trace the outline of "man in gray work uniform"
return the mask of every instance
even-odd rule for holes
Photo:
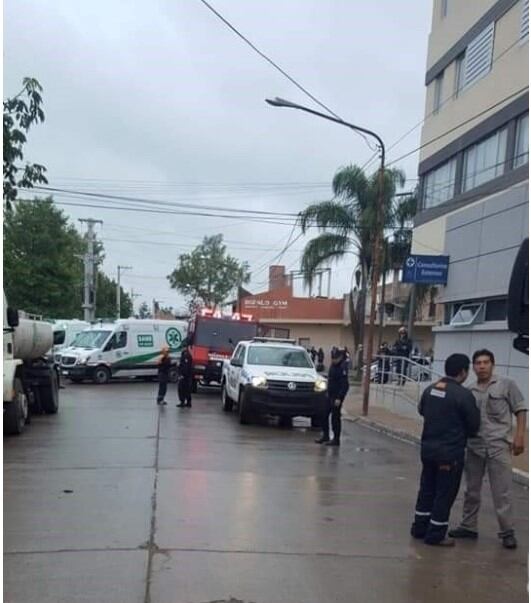
[[[449,536],[456,538],[478,538],[478,516],[481,499],[481,488],[485,470],[489,475],[489,481],[500,530],[499,535],[505,548],[514,549],[517,545],[514,530],[511,495],[512,477],[512,460],[511,453],[516,456],[524,453],[527,405],[521,392],[511,379],[494,374],[495,359],[491,351],[484,349],[473,353],[473,367],[478,380],[471,388],[481,413],[481,424],[477,437],[468,440],[467,454],[465,466],[466,488],[462,520],[460,526],[449,532]],[[516,415],[516,431],[512,438],[513,416]]]

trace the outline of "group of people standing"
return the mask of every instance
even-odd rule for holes
[[[398,385],[404,385],[408,374],[408,360],[411,356],[413,346],[412,341],[409,337],[406,327],[402,326],[398,331],[398,335],[397,339],[391,347],[384,341],[380,346],[378,352],[378,358],[377,362],[378,370],[376,377],[377,383],[388,383],[391,373],[391,360],[388,356],[394,356],[394,367],[398,380]]]
[[[181,408],[184,407],[191,408],[192,404],[192,388],[193,382],[192,359],[189,343],[186,340],[177,367],[178,378],[177,387],[179,402],[176,406]],[[157,397],[157,405],[167,405],[165,398],[170,377],[170,372],[175,363],[170,355],[170,351],[168,347],[164,347],[161,351],[161,355],[158,362],[158,377],[159,385]]]
[[[419,404],[419,412],[424,418],[421,448],[422,470],[411,535],[431,545],[454,545],[456,538],[478,539],[478,517],[481,500],[481,489],[484,476],[488,472],[492,496],[500,530],[498,534],[505,549],[513,549],[518,546],[514,531],[511,495],[512,475],[512,455],[516,456],[524,453],[527,405],[522,394],[512,379],[495,374],[495,356],[490,350],[482,349],[473,353],[472,364],[476,379],[468,389],[463,385],[469,374],[470,360],[465,354],[452,354],[445,361],[445,377],[425,389]],[[459,490],[463,469],[466,477],[466,486],[462,518],[459,526],[447,533],[450,511]],[[513,416],[516,416],[516,429],[513,437]]]

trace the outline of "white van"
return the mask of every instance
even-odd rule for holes
[[[170,355],[176,360],[182,349],[187,333],[187,321],[129,319],[109,323],[94,324],[77,335],[71,346],[61,352],[61,372],[76,383],[88,378],[100,385],[109,382],[112,377],[153,377],[157,375],[157,364],[162,348],[166,346],[170,349]],[[175,366],[170,373],[170,381],[177,381],[177,372]]]
[[[90,323],[85,321],[76,319],[66,320],[61,319],[53,321],[53,346],[51,352],[53,359],[56,364],[60,364],[61,351],[65,348],[71,346],[76,336],[82,331],[91,326]]]

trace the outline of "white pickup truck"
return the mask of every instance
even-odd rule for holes
[[[327,392],[327,381],[316,370],[306,350],[291,340],[255,337],[252,341],[242,341],[236,347],[230,360],[224,362],[222,373],[222,406],[224,411],[230,412],[235,404],[238,406],[240,422],[245,425],[261,414],[277,415],[283,423],[291,423],[291,419],[296,416],[312,417],[312,423],[316,424],[324,411]]]

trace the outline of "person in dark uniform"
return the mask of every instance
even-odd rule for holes
[[[172,360],[169,351],[169,347],[163,347],[161,351],[161,355],[158,361],[158,376],[159,386],[157,398],[157,405],[165,405],[168,403],[164,400],[167,390],[167,386],[169,378],[169,372],[172,364]]]
[[[407,329],[403,326],[398,330],[398,338],[395,342],[392,349],[393,355],[397,357],[395,360],[395,367],[398,377],[398,385],[404,385],[408,371],[408,360],[410,357],[412,349],[412,342],[408,335]]]
[[[388,357],[389,353],[389,348],[387,343],[383,342],[379,348],[378,352],[377,365],[378,370],[375,379],[377,383],[384,384],[388,383],[390,371],[390,361]]]
[[[192,407],[192,383],[193,379],[192,362],[192,356],[190,350],[189,342],[186,341],[185,346],[181,354],[178,369],[178,395],[180,402],[176,405],[179,407]]]
[[[349,389],[348,368],[344,350],[336,349],[332,356],[332,360],[328,375],[328,394],[327,405],[324,414],[322,424],[322,436],[315,442],[321,444],[326,444],[330,446],[340,446],[341,424],[341,411],[343,402]],[[331,414],[331,419],[334,438],[330,441],[329,419]]]
[[[425,389],[419,404],[419,412],[424,418],[424,425],[421,442],[421,452],[422,470],[411,535],[415,538],[424,539],[425,544],[452,546],[456,541],[446,537],[450,512],[458,492],[463,471],[465,451],[467,439],[476,435],[480,425],[480,414],[471,391],[461,385],[467,379],[470,365],[470,359],[465,354],[452,354],[445,361],[445,377]]]
[[[317,356],[317,351],[314,346],[312,346],[309,352],[311,357],[312,362],[315,364]]]
[[[320,347],[317,353],[317,365],[316,369],[319,373],[320,372],[324,371],[324,358],[325,356],[324,351],[322,347]]]

